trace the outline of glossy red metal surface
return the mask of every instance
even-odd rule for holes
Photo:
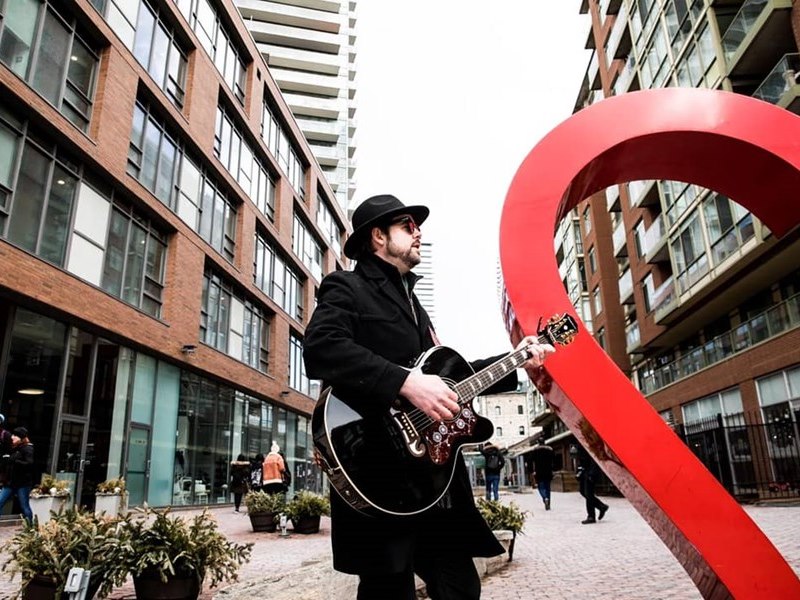
[[[523,161],[509,189],[501,223],[501,260],[507,293],[506,320],[512,339],[535,332],[539,318],[565,312],[576,315],[559,276],[553,245],[554,232],[560,218],[586,197],[613,184],[636,180],[665,179],[695,183],[723,193],[751,210],[779,237],[800,222],[800,118],[787,111],[748,97],[719,91],[674,88],[637,92],[604,100],[572,116],[546,136]],[[531,374],[555,411],[587,448],[614,483],[639,510],[686,569],[705,598],[800,598],[800,581],[777,550],[743,510],[671,430],[586,331],[582,330],[573,343],[548,358],[546,369]]]

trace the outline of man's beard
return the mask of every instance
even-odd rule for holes
[[[397,245],[389,238],[386,250],[388,256],[399,260],[411,270],[421,262],[419,249],[414,253],[414,247],[410,247],[404,251],[399,249]]]

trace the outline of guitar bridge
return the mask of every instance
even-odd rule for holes
[[[395,411],[392,416],[402,435],[407,449],[415,457],[422,457],[426,452],[425,446],[421,441],[421,437],[414,426],[406,413],[402,411]]]

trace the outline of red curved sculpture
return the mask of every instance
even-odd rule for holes
[[[585,198],[613,184],[646,179],[668,179],[698,184],[725,194],[753,212],[779,237],[800,222],[800,118],[787,111],[749,97],[720,91],[672,88],[637,92],[604,100],[574,115],[552,131],[526,157],[513,180],[506,198],[501,224],[501,259],[508,300],[507,322],[512,338],[536,331],[539,318],[565,312],[576,315],[561,282],[553,249],[553,234],[560,219]],[[800,581],[766,536],[670,429],[588,333],[583,329],[572,343],[548,359],[546,369],[531,374],[552,407],[591,453],[604,471],[641,513],[682,564],[705,598],[800,598]]]

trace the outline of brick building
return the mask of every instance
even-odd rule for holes
[[[313,488],[322,482],[310,459],[309,417],[316,391],[304,372],[301,355],[304,326],[313,308],[315,289],[323,274],[344,266],[340,250],[347,220],[231,0],[0,0],[0,393],[0,408],[8,426],[27,425],[36,450],[36,470],[71,482],[73,503],[92,507],[96,482],[121,475],[127,479],[131,504],[167,505],[228,502],[229,463],[241,453],[251,458],[277,440],[289,461],[296,485]]]
[[[722,194],[688,183],[665,181],[636,181],[606,189],[581,203],[562,224],[556,246],[565,273],[565,282],[574,304],[600,344],[709,469],[740,500],[800,494],[800,258],[800,228],[777,240],[755,215]],[[799,114],[800,14],[793,1],[739,0],[582,0],[579,10],[589,16],[586,48],[593,51],[575,105],[575,111],[610,96],[638,90],[670,86],[702,87],[749,95]],[[544,410],[537,420],[560,442],[563,457],[575,438],[558,432],[559,422]],[[571,264],[568,250],[578,248]],[[796,191],[786,190],[788,202]]]

